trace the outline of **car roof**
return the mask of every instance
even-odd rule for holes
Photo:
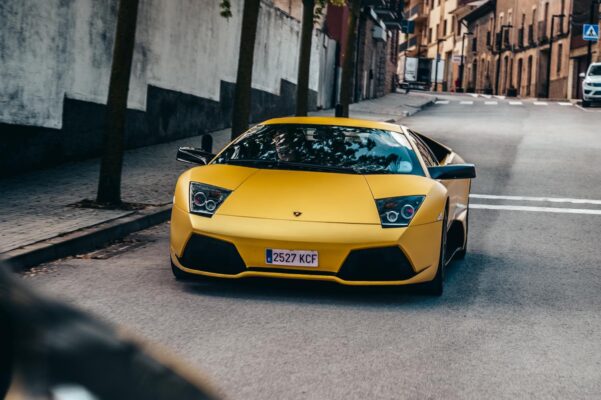
[[[380,129],[402,133],[403,131],[400,125],[391,123],[349,118],[339,117],[286,117],[282,118],[275,118],[262,122],[263,125],[288,124],[324,125],[325,126],[341,126],[365,128]]]

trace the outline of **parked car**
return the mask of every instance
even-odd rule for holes
[[[583,92],[583,96],[582,103],[583,107],[589,107],[592,103],[597,101],[601,102],[601,63],[594,63],[589,66],[587,73],[581,73],[580,77],[584,79],[582,85]]]

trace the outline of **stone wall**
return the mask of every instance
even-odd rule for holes
[[[97,156],[100,148],[104,110],[107,96],[117,9],[117,0],[3,0],[0,4],[0,160],[0,175],[4,176],[63,162]],[[232,17],[228,20],[219,15],[219,2],[214,0],[141,0],[128,102],[127,147],[138,147],[225,128],[230,125],[241,21],[242,0],[232,0]],[[252,121],[293,113],[301,22],[267,2],[263,2],[260,10],[253,76]],[[333,57],[327,53],[335,49],[335,42],[315,30],[312,55],[310,83],[311,108],[332,106],[327,96],[319,96],[320,92],[331,93],[333,85]]]

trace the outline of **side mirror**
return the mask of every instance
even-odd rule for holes
[[[433,167],[429,167],[428,170],[432,179],[448,180],[453,179],[472,179],[476,177],[476,170],[474,164],[454,164],[450,165]]]
[[[583,72],[579,74],[579,77],[582,78],[586,78],[586,73]]]
[[[179,147],[177,154],[176,159],[181,162],[200,165],[206,165],[215,155],[198,148],[190,147]]]

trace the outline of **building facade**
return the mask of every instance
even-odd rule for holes
[[[435,90],[458,91],[462,90],[509,96],[560,98],[579,98],[581,83],[580,73],[585,71],[589,63],[588,43],[582,40],[582,24],[591,21],[599,21],[598,6],[592,6],[591,0],[410,0],[405,8],[405,17],[416,22],[414,34],[405,36],[400,48],[401,60],[403,56],[427,58],[432,64],[432,86]],[[599,42],[592,44],[590,62],[600,60]],[[437,67],[436,59],[441,59]]]

